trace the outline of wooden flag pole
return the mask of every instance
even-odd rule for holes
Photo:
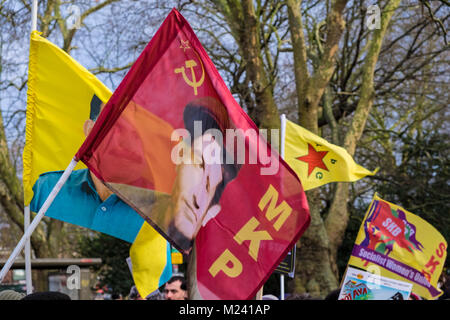
[[[0,272],[0,283],[2,282],[15,260],[22,250],[24,248],[26,240],[29,238],[37,226],[44,216],[46,212],[68,178],[76,165],[79,161],[74,158],[70,163],[63,173],[40,209],[38,213],[29,226],[26,230],[24,234],[4,265]]]

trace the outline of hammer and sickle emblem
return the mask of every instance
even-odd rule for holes
[[[196,95],[198,94],[197,89],[199,87],[203,84],[205,76],[205,73],[203,65],[200,59],[199,59],[202,71],[202,75],[201,77],[197,82],[196,76],[194,71],[194,67],[198,66],[197,62],[194,60],[189,60],[185,61],[185,67],[183,66],[179,68],[174,69],[174,70],[176,74],[181,73],[185,82],[194,89],[194,94]],[[191,76],[192,80],[187,77],[186,73],[186,69],[191,69]]]

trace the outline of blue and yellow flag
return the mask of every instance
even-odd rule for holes
[[[26,124],[26,142],[23,154],[23,168],[24,201],[33,211],[37,212],[59,177],[61,170],[65,169],[85,139],[84,126],[87,119],[94,120],[100,111],[100,104],[108,101],[112,93],[102,82],[60,48],[39,35],[37,31],[31,32]],[[123,203],[114,195],[102,202],[96,193],[95,184],[83,163],[80,162],[45,215],[56,219],[106,233],[132,243],[130,252],[133,268],[133,277],[140,294],[144,297],[155,290],[169,279],[172,273],[170,244],[149,225],[132,209]],[[92,203],[99,203],[97,208],[84,208]],[[75,195],[84,195],[82,200]]]

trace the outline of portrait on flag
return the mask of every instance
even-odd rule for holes
[[[352,253],[348,264],[366,270],[370,268],[377,267],[381,275],[391,278],[412,283],[413,287],[412,292],[427,299],[435,299],[443,293],[437,286],[438,281],[444,265],[447,253],[447,243],[443,236],[432,226],[428,222],[399,206],[383,200],[375,194],[358,233]]]
[[[252,297],[307,228],[310,220],[308,204],[300,181],[262,136],[257,133],[258,129],[237,103],[187,22],[174,8],[111,97],[86,140],[75,157],[84,162],[93,173],[145,219],[180,251],[191,256],[194,260],[190,265],[195,267],[193,291],[198,289],[198,297],[202,299],[248,299]],[[246,159],[257,154],[256,163],[236,161],[238,133],[253,130],[257,134],[246,136],[242,144]],[[274,163],[278,169],[271,175],[262,174],[263,169]],[[267,153],[269,161],[260,161],[260,148]]]
[[[240,164],[226,163],[227,152],[221,139],[215,139],[211,133],[218,133],[225,137],[225,129],[232,128],[225,107],[216,99],[209,97],[195,99],[184,107],[182,115],[185,130],[178,135],[171,135],[171,139],[179,137],[183,138],[171,149],[171,160],[175,165],[176,176],[174,177],[172,191],[166,194],[157,190],[138,188],[126,184],[110,183],[111,186],[121,194],[126,195],[127,199],[159,227],[182,249],[187,251],[191,248],[193,240],[201,227],[220,212],[220,198],[227,184],[237,176]],[[125,136],[120,135],[119,140]],[[167,145],[171,145],[167,139]]]
[[[45,216],[107,234],[126,241],[130,243],[133,243],[144,222],[143,218],[114,194],[86,168],[74,170],[47,211]],[[63,170],[45,172],[41,174],[33,186],[33,197],[30,203],[30,210],[33,212],[38,212],[54,186],[63,173]],[[83,124],[84,135],[88,136],[93,124],[101,111],[102,101],[94,94],[89,107],[89,119],[85,120]]]

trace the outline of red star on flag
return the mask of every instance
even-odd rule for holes
[[[297,158],[299,160],[308,163],[308,178],[312,172],[315,168],[320,168],[324,170],[329,171],[324,162],[323,163],[323,159],[328,152],[329,151],[316,151],[312,145],[308,143],[308,154]]]

